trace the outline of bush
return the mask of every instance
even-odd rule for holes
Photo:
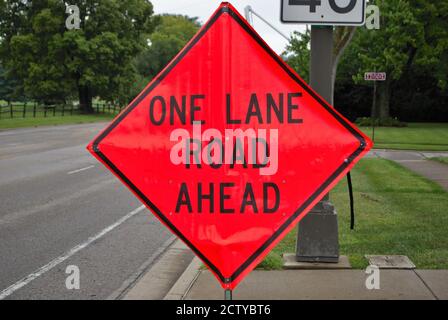
[[[361,117],[356,120],[356,123],[358,126],[367,127],[374,125],[378,127],[408,127],[407,123],[399,121],[397,118],[390,118],[380,119],[376,118],[372,120],[372,118],[370,117]]]

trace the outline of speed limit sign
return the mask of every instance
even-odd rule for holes
[[[350,25],[359,26],[365,24],[366,0],[281,0],[281,21],[285,23],[299,23],[317,25]]]

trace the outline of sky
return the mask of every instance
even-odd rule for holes
[[[149,0],[153,3],[155,14],[161,14],[166,13],[187,15],[191,17],[198,17],[200,22],[205,23],[222,1],[220,0]],[[280,0],[235,0],[230,2],[244,17],[244,9],[248,4],[256,12],[288,36],[294,31],[304,32],[305,25],[295,24],[282,24],[280,21]],[[279,54],[283,52],[287,44],[287,40],[285,39],[274,30],[268,26],[254,15],[253,20],[255,29],[270,46]]]

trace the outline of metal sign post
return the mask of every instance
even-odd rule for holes
[[[376,103],[377,89],[377,85],[375,80],[374,83],[373,100],[372,118],[372,141],[375,142],[375,128],[376,122],[375,124],[376,114]]]
[[[338,226],[336,210],[329,200],[328,193],[311,211],[299,224],[296,257],[298,262],[316,262],[337,263],[339,259]],[[312,26],[311,31],[311,50],[310,83],[311,87],[327,101],[332,102],[332,91],[331,74],[333,59],[333,26]]]

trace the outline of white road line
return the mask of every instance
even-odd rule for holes
[[[4,299],[16,291],[25,286],[37,278],[55,267],[64,261],[68,259],[78,252],[87,247],[117,227],[143,210],[145,208],[143,205],[130,212],[113,224],[104,229],[97,234],[89,238],[85,242],[74,247],[68,251],[64,254],[55,259],[21,279],[14,284],[4,290],[0,292],[0,300]]]
[[[76,170],[68,172],[67,174],[70,175],[84,171],[85,171],[94,167],[94,165],[92,165],[90,166]]]

